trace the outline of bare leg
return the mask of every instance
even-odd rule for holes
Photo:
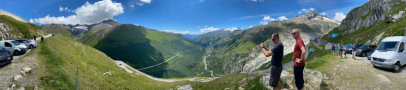
[[[273,90],[281,90],[281,86],[279,82],[277,86],[278,87],[273,87]]]

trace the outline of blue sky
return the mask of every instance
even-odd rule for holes
[[[240,28],[247,29],[251,27],[266,24],[272,21],[289,19],[313,10],[335,19],[340,20],[344,19],[346,14],[352,9],[362,5],[370,0],[87,0],[89,1],[81,0],[0,0],[0,8],[6,11],[21,17],[38,25],[54,23],[65,24],[72,24],[76,23],[83,24],[89,24],[99,22],[105,19],[111,18],[123,24],[135,24],[149,28],[164,31],[168,31],[178,33],[200,34],[221,29],[232,30]]]

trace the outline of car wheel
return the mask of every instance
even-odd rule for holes
[[[33,45],[31,45],[30,44],[29,49],[32,49],[33,47]]]
[[[364,57],[366,57],[366,52],[363,52],[362,55]]]
[[[13,60],[13,56],[12,57],[11,55],[10,60]]]
[[[397,74],[400,70],[400,66],[401,67],[399,62],[397,63],[396,63],[394,67],[394,70]]]
[[[19,51],[14,51],[14,55],[19,55]]]

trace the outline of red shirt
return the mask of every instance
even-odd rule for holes
[[[293,58],[294,66],[301,66],[305,65],[305,61],[303,61],[300,63],[296,63],[295,60],[297,58],[301,59],[302,51],[300,48],[303,47],[305,47],[303,40],[300,38],[299,37],[296,41],[296,43],[294,47]]]

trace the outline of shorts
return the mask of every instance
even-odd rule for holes
[[[352,51],[352,54],[356,54],[356,51]]]
[[[283,67],[281,66],[277,67],[279,66],[273,66],[272,64],[271,68],[271,72],[270,76],[269,85],[273,87],[277,87],[278,85],[278,81],[279,83],[281,73],[283,69]]]
[[[339,54],[342,55],[342,51],[340,51]]]
[[[331,50],[334,52],[335,52],[335,50]]]

